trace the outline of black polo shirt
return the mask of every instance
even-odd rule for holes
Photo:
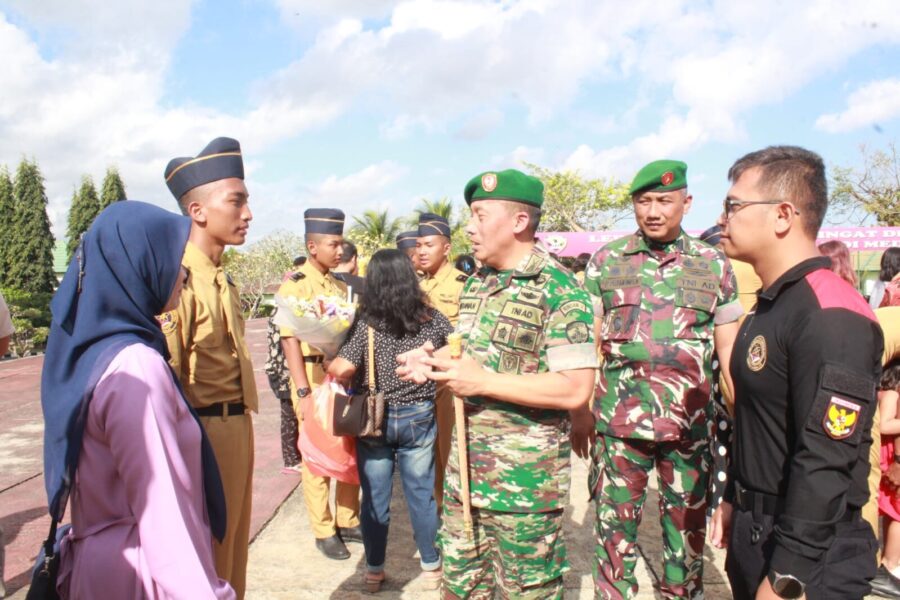
[[[872,418],[877,405],[876,397],[883,347],[882,331],[867,303],[855,289],[829,270],[829,258],[817,257],[798,263],[758,296],[756,309],[748,315],[740,328],[730,363],[735,389],[735,434],[731,478],[749,490],[783,497],[784,511],[776,516],[771,570],[806,581],[810,571],[833,542],[836,524],[848,510],[861,508],[867,501]],[[733,489],[725,494],[733,499]]]

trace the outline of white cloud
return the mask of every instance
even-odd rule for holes
[[[314,207],[339,208],[347,214],[347,222],[352,224],[352,216],[360,214],[366,209],[389,209],[393,212],[406,210],[406,199],[399,205],[393,193],[395,184],[409,172],[408,167],[389,160],[369,165],[355,172],[343,175],[333,174],[311,184],[292,177],[269,183],[258,182],[250,186],[251,206],[254,216],[250,231],[251,242],[274,230],[281,229],[302,233],[303,227],[302,215],[307,208]]]
[[[180,40],[190,29],[192,1],[7,0],[17,19],[0,10],[0,162],[14,167],[23,153],[37,158],[45,173],[52,213],[62,218],[74,183],[87,171],[99,179],[108,163],[118,163],[132,196],[172,206],[161,173],[171,155],[196,153],[213,136],[230,135],[240,139],[248,156],[259,155],[275,143],[330,124],[356,109],[379,121],[382,138],[392,141],[422,132],[478,141],[523,109],[532,125],[563,118],[590,85],[597,115],[617,114],[611,119],[585,119],[580,142],[559,164],[593,175],[626,177],[645,160],[692,151],[711,141],[735,141],[745,136],[745,118],[755,108],[780,102],[824,74],[835,72],[860,51],[900,41],[900,16],[895,0],[871,0],[855,5],[851,14],[840,0],[731,2],[692,3],[687,0],[603,0],[401,0],[272,0],[289,26],[315,24],[313,37],[301,30],[302,55],[275,73],[262,73],[250,92],[250,109],[233,113],[164,100],[164,86]],[[890,84],[863,88],[849,97],[846,112],[819,117],[818,126],[826,130],[863,126],[867,114],[883,120],[899,113]],[[327,179],[312,188],[284,187],[276,203],[297,203],[297,195],[318,199],[321,185],[350,203],[367,197],[352,182],[376,183],[390,177],[392,163],[379,163],[374,172]],[[619,85],[637,89],[629,108],[606,98]],[[523,146],[496,161],[532,156],[533,149]],[[609,147],[599,135],[634,136]]]
[[[847,99],[847,108],[839,113],[822,114],[816,121],[816,127],[830,133],[840,133],[850,131],[875,124],[883,123],[900,115],[900,78],[889,78],[882,80],[870,82],[852,93]]]
[[[285,19],[314,15],[330,17],[345,17],[350,16],[358,18],[368,18],[381,17],[390,13],[392,7],[398,4],[398,0],[276,0],[276,3]]]
[[[493,156],[490,161],[491,166],[499,170],[502,169],[513,168],[521,170],[525,168],[523,163],[542,164],[546,154],[544,148],[535,147],[531,147],[520,145],[511,152],[507,154]]]

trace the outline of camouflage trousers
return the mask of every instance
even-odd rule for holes
[[[705,539],[707,490],[710,466],[709,440],[663,442],[623,439],[599,435],[593,449],[592,482],[597,481],[592,490],[596,511],[594,577],[596,598],[613,600],[634,598],[638,591],[638,584],[634,573],[637,557],[635,546],[651,469],[657,467],[660,521],[663,535],[663,570],[661,580],[661,592],[664,598],[702,598],[703,551]]]
[[[503,599],[532,600],[558,599],[563,597],[563,575],[569,568],[562,532],[563,510],[539,513],[512,513],[473,508],[473,536],[469,540],[465,532],[462,506],[458,500],[445,493],[442,524],[438,538],[443,561],[442,599],[491,600],[497,594]]]

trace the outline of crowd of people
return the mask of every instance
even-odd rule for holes
[[[727,173],[731,185],[715,227],[698,239],[685,234],[681,224],[692,203],[685,162],[658,159],[638,170],[630,185],[636,231],[566,266],[535,240],[544,199],[542,181],[513,169],[480,173],[464,186],[472,255],[451,263],[448,220],[428,212],[390,248],[375,252],[361,278],[355,248],[343,239],[344,213],[334,208],[309,208],[304,214],[306,254],[285,277],[277,296],[302,302],[324,297],[354,298],[357,316],[335,355],[327,354],[290,326],[270,327],[269,379],[281,404],[283,453],[287,473],[299,473],[316,548],[330,560],[349,559],[348,543],[363,544],[366,590],[377,593],[384,581],[393,475],[398,468],[424,579],[449,598],[558,598],[564,595],[563,576],[570,568],[562,526],[570,485],[571,453],[590,460],[589,489],[595,510],[593,576],[597,598],[635,598],[637,539],[652,470],[656,472],[662,538],[661,593],[665,598],[702,598],[704,544],[727,548],[726,569],[734,598],[862,598],[872,590],[900,598],[900,456],[892,441],[899,432],[896,313],[874,311],[859,292],[846,247],[815,244],[828,205],[825,166],[820,156],[796,146],[774,146],[741,157]],[[73,526],[62,534],[57,588],[63,598],[243,598],[245,590],[254,456],[252,415],[259,407],[237,288],[220,265],[225,247],[243,244],[252,218],[238,141],[219,137],[194,157],[172,159],[164,176],[183,216],[137,202],[118,203],[103,211],[84,238],[52,303],[53,321],[42,380],[47,491],[54,528],[69,506]],[[297,452],[297,429],[312,417],[303,408],[318,387],[331,380],[384,395],[385,411],[381,435],[355,439],[357,471],[348,482],[322,472]],[[899,249],[884,253],[879,306],[900,305]],[[461,357],[450,353],[451,332],[462,337]],[[877,511],[887,517],[886,536],[880,536]]]

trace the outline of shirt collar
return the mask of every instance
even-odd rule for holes
[[[648,240],[639,228],[632,236],[628,242],[624,251],[626,255],[641,253],[652,254],[653,252],[665,249],[667,253],[696,254],[696,250],[691,242],[691,238],[681,229],[679,234],[672,243],[660,244]]]
[[[772,285],[758,293],[759,298],[771,301],[775,299],[781,292],[784,288],[789,286],[814,271],[821,269],[826,269],[830,268],[831,264],[830,258],[823,256],[807,259],[795,265],[779,277]]]
[[[445,261],[444,263],[433,276],[426,273],[424,279],[434,279],[440,281],[442,281],[448,277],[453,268],[449,261]]]
[[[303,273],[308,278],[314,281],[319,282],[331,281],[332,282],[336,281],[336,279],[330,271],[327,271],[323,274],[308,260],[300,267],[299,271]]]
[[[210,280],[214,280],[218,271],[222,268],[216,266],[205,253],[204,253],[195,245],[189,240],[186,245],[182,261],[183,266],[191,272],[192,276],[200,276]]]

